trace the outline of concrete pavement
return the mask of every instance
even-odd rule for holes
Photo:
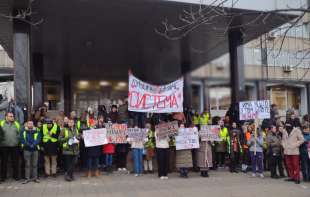
[[[302,183],[298,185],[286,182],[282,179],[278,180],[274,180],[267,177],[263,179],[259,178],[251,178],[250,174],[232,174],[228,172],[220,171],[210,171],[210,178],[201,178],[198,173],[190,173],[189,179],[180,179],[176,173],[169,175],[169,180],[161,180],[157,178],[156,174],[150,175],[144,175],[140,177],[134,177],[132,174],[128,175],[121,175],[117,173],[108,176],[104,175],[99,178],[93,178],[89,179],[82,177],[81,172],[76,175],[77,180],[72,182],[65,182],[62,175],[55,178],[42,179],[40,183],[29,183],[24,186],[21,182],[9,181],[0,185],[0,197],[81,197],[119,197],[123,196],[130,197],[201,197],[209,196],[214,197],[306,197],[310,197],[310,183]]]

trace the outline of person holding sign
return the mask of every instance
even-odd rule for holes
[[[251,135],[250,139],[247,143],[250,148],[250,154],[252,166],[252,177],[256,177],[256,174],[257,170],[256,166],[258,166],[258,172],[260,177],[263,178],[264,178],[263,171],[263,148],[264,144],[263,137],[261,131],[257,130],[258,131],[254,131]],[[255,136],[255,132],[257,133],[257,136]]]
[[[156,130],[155,132],[156,146],[157,162],[158,168],[158,176],[161,180],[165,180],[168,179],[169,157],[169,137],[167,136],[163,137],[159,137],[159,130]]]
[[[225,164],[225,158],[228,148],[230,145],[230,139],[228,129],[224,126],[224,122],[221,118],[218,123],[220,127],[219,137],[221,138],[221,141],[217,142],[215,147],[216,157],[216,167],[224,168]]]
[[[188,169],[192,167],[193,167],[192,156],[192,154],[191,149],[179,149],[181,150],[176,150],[176,168],[178,168],[180,173],[180,177],[183,178],[188,178]],[[179,130],[179,134],[182,134],[180,133],[184,132],[183,135],[186,134],[187,129],[185,129],[184,124],[180,124]],[[189,135],[191,134],[190,132]],[[196,129],[197,131],[197,128]]]
[[[100,175],[99,168],[98,170],[99,164],[99,158],[101,155],[102,154],[101,151],[102,146],[92,146],[90,147],[86,147],[85,150],[87,157],[87,178],[90,178],[92,175],[92,170],[95,177],[99,177]],[[104,128],[104,117],[102,116],[100,116],[95,127],[96,129],[103,128]]]
[[[207,139],[202,136],[202,128],[206,128],[202,126],[200,132],[200,143],[199,148],[197,152],[198,162],[197,161],[198,166],[200,169],[200,173],[201,177],[209,177],[208,170],[213,167],[212,154],[212,147],[213,141],[211,141]]]
[[[74,179],[73,170],[74,172],[74,167],[77,162],[77,157],[79,154],[79,141],[80,137],[79,132],[75,125],[74,124],[74,120],[69,120],[68,124],[69,128],[68,129],[66,128],[62,130],[59,136],[59,140],[62,145],[64,158],[65,162],[65,180],[68,181],[73,181]]]
[[[146,139],[145,139],[141,141],[141,139],[138,140],[133,138],[128,137],[128,141],[131,145],[132,150],[132,154],[133,158],[134,166],[135,177],[141,176],[142,175],[143,167],[143,153],[144,143],[148,140]],[[135,127],[135,128],[140,130],[142,132],[138,127]]]

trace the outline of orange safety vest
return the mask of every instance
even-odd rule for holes
[[[242,146],[246,149],[248,149],[249,148],[247,144],[247,141],[249,141],[251,137],[251,132],[247,131],[245,136],[246,138],[246,143]]]

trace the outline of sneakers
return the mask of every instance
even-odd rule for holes
[[[166,179],[162,176],[159,178],[162,180]]]
[[[140,175],[138,174],[133,175],[136,177],[137,177]]]
[[[38,183],[40,183],[40,180],[38,179],[34,179],[33,182]]]
[[[166,176],[164,176],[163,179],[166,180],[169,178]]]
[[[261,178],[264,178],[264,175],[262,173],[258,176]]]
[[[255,173],[252,173],[252,176],[253,178],[257,176],[256,175]]]
[[[31,181],[28,179],[27,179],[23,181],[22,184],[27,184]]]

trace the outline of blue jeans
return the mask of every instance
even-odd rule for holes
[[[99,158],[97,157],[88,157],[87,162],[88,171],[89,170],[94,170],[94,171],[98,170],[99,162]]]
[[[143,158],[143,149],[135,148],[132,149],[133,153],[134,166],[134,170],[135,174],[142,174],[143,166],[142,168]]]
[[[106,165],[107,167],[111,167],[112,166],[113,156],[112,154],[106,154]]]
[[[255,173],[256,173],[256,165],[258,165],[258,171],[259,173],[263,173],[263,153],[261,152],[256,152],[256,154],[255,156],[253,151],[250,152],[251,157],[252,167],[252,172]]]

